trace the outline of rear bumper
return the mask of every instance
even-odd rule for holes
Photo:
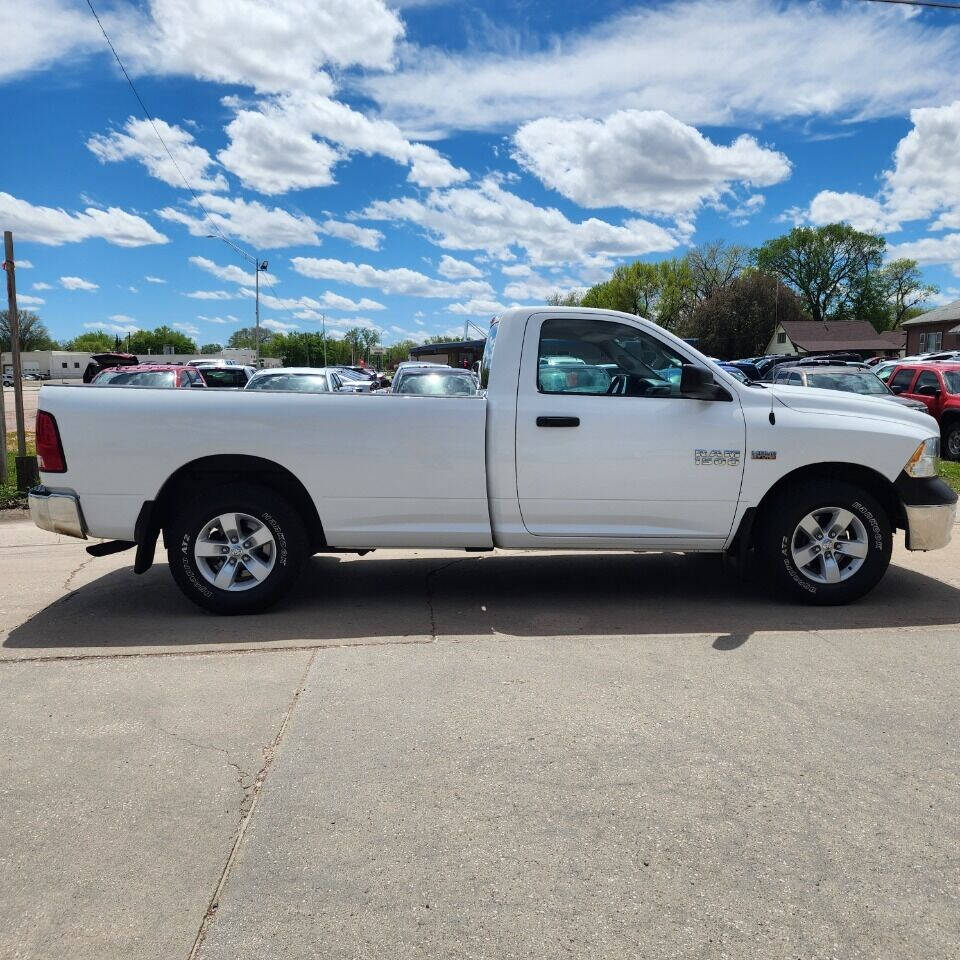
[[[902,473],[895,483],[895,488],[900,496],[906,522],[906,548],[913,551],[927,551],[943,548],[949,544],[957,510],[957,495],[941,478],[911,478]]]
[[[87,529],[77,495],[71,491],[50,490],[41,485],[30,490],[28,494],[28,500],[31,518],[37,527],[49,531],[86,540]]]

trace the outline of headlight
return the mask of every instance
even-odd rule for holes
[[[939,455],[939,438],[933,437],[920,444],[907,463],[904,469],[907,474],[916,478],[934,477],[938,475]]]

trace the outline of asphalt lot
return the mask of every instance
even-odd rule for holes
[[[268,616],[214,619],[183,601],[162,564],[137,579],[128,553],[93,561],[80,544],[8,518],[0,523],[0,800],[0,958],[594,958],[942,958],[956,955],[960,934],[960,528],[948,550],[922,556],[895,550],[893,568],[874,595],[846,609],[810,609],[781,604],[723,574],[714,560],[667,555],[398,553],[314,558],[294,595]]]

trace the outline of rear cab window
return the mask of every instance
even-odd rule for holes
[[[904,392],[908,391],[916,373],[915,368],[902,368],[888,381],[888,386],[892,389],[898,388]]]

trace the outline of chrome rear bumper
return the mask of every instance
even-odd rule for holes
[[[28,492],[28,500],[31,517],[36,526],[45,530],[86,540],[86,527],[77,495],[70,491],[57,491],[51,490],[39,485]]]
[[[950,542],[957,509],[957,503],[925,505],[905,505],[907,528],[906,547],[912,551],[928,551],[943,548]]]

